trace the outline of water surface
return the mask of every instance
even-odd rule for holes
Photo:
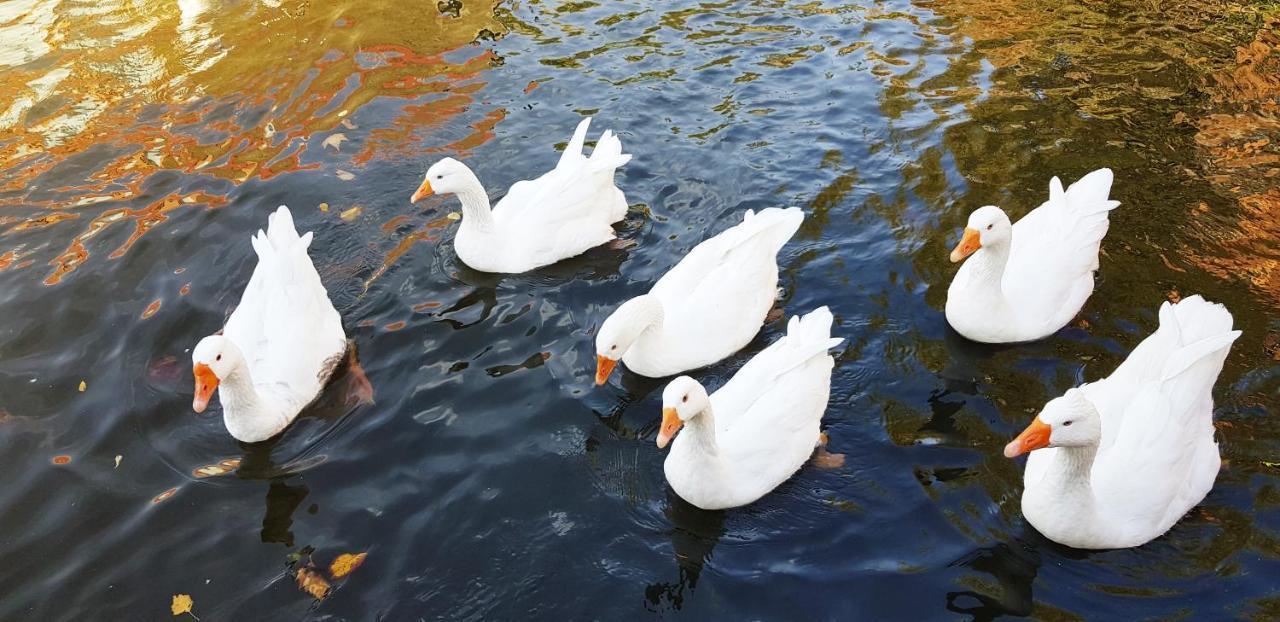
[[[0,5],[0,473],[1,619],[167,619],[172,594],[191,594],[201,619],[938,619],[942,620],[1280,617],[1280,425],[1272,417],[1280,388],[1280,287],[1277,21],[1268,4],[861,1],[323,3],[285,0],[13,1]],[[843,468],[807,468],[760,502],[731,512],[700,512],[667,489],[655,446],[662,383],[628,375],[593,388],[593,332],[612,307],[644,290],[693,245],[739,220],[743,208],[802,206],[807,222],[780,256],[786,314],[830,305],[842,338],[825,425]],[[1018,512],[1021,465],[999,453],[1045,401],[1077,383],[1106,376],[1154,326],[1160,301],[1196,293],[1229,305],[1241,330],[1215,393],[1224,467],[1213,493],[1166,536],[1140,549],[1085,553],[1047,543]],[[343,377],[278,440],[243,446],[225,434],[218,409],[192,414],[189,348],[220,326],[254,267],[248,238],[277,204],[289,204],[301,229],[317,233],[311,251],[375,389],[374,404],[352,404]],[[1044,200],[1053,174],[1069,182],[1102,165],[1116,170],[1115,210],[1095,294],[1077,321],[1046,341],[1010,348],[975,346],[949,332],[941,311],[954,268],[945,257],[971,209],[995,202],[1017,217]],[[428,164],[445,154],[468,161],[493,195],[550,167],[584,114],[617,131],[634,159],[617,176],[633,208],[619,233],[628,243],[522,276],[494,276],[467,270],[452,252],[457,203],[437,198],[412,207],[407,200]],[[293,572],[359,550],[368,560],[320,603],[298,589]],[[714,388],[783,331],[774,321],[746,351],[696,375]]]

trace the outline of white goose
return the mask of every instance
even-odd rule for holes
[[[348,344],[338,315],[307,253],[313,234],[298,235],[288,208],[282,205],[269,219],[266,234],[260,230],[250,240],[259,260],[239,303],[220,333],[203,338],[191,353],[195,383],[194,411],[202,413],[218,388],[225,426],[233,437],[244,442],[261,442],[279,433],[294,420],[302,408],[315,399],[344,356]]]
[[[792,316],[785,336],[752,358],[724,386],[709,396],[701,384],[685,375],[674,380],[663,391],[663,420],[656,443],[660,449],[684,426],[664,463],[665,476],[675,492],[691,504],[709,511],[751,504],[793,475],[809,458],[820,441],[820,421],[828,403],[833,359],[827,351],[844,340],[829,337],[833,318],[825,306],[802,317]]]
[[[604,384],[619,359],[632,371],[647,377],[663,377],[709,365],[725,358],[747,345],[757,335],[776,299],[778,283],[777,253],[799,228],[804,216],[800,208],[767,208],[758,213],[746,210],[743,222],[699,244],[654,284],[650,292],[625,302],[604,321],[596,337],[597,359],[596,384]]]
[[[1100,244],[1109,226],[1108,213],[1120,203],[1108,199],[1113,176],[1109,169],[1097,169],[1064,190],[1058,177],[1051,179],[1049,200],[1011,226],[1008,216],[996,206],[985,206],[971,213],[961,241],[949,257],[955,263],[973,255],[958,271],[948,291],[945,312],[947,320],[957,332],[971,340],[989,343],[1007,343],[1037,340],[1050,335],[1070,322],[1092,294]]]
[[[1109,378],[1068,390],[1065,395],[1049,402],[1028,428],[1004,448],[1008,458],[1032,451],[1026,465],[1021,505],[1028,522],[1049,539],[1074,548],[1097,549],[1139,546],[1163,534],[1210,491],[1221,463],[1212,425],[1212,389],[1231,345],[1241,332],[1232,329],[1232,317],[1224,307],[1193,295],[1177,304],[1162,304],[1159,329],[1141,343]]]
[[[624,218],[628,207],[624,194],[614,184],[614,170],[629,161],[632,156],[622,153],[621,141],[609,130],[603,132],[589,159],[581,153],[591,118],[586,118],[579,124],[555,168],[536,179],[516,182],[492,210],[484,187],[469,167],[454,159],[446,157],[430,167],[423,182],[410,200],[415,203],[425,196],[435,193],[456,195],[462,204],[462,221],[455,239],[455,249],[460,259],[472,269],[496,273],[521,273],[573,257],[616,238],[612,224]]]

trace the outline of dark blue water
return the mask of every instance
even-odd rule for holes
[[[1280,259],[1265,163],[1233,168],[1220,151],[1267,136],[1265,96],[1241,95],[1215,78],[1237,70],[1236,48],[1271,30],[1262,11],[1143,3],[1076,6],[915,2],[549,2],[369,4],[190,0],[159,7],[60,1],[0,5],[0,226],[0,571],[2,620],[168,619],[172,594],[191,594],[200,619],[816,619],[985,620],[1014,615],[1046,620],[1275,618],[1280,615],[1280,424],[1275,420]],[[740,220],[744,208],[802,206],[807,221],[779,258],[786,315],[830,305],[841,337],[825,429],[842,468],[808,467],[753,506],[719,513],[696,510],[669,492],[655,444],[662,382],[628,375],[594,388],[593,330],[618,303],[642,292],[696,243]],[[1241,330],[1215,393],[1224,467],[1213,493],[1166,536],[1139,549],[1084,553],[1048,543],[1020,517],[1021,465],[999,452],[1046,401],[1079,382],[1105,377],[1150,330],[1160,301],[1194,292],[1227,304]],[[316,232],[311,251],[375,390],[374,404],[355,404],[344,376],[278,440],[245,446],[227,436],[218,409],[192,414],[189,348],[220,326],[254,268],[248,237],[279,203],[291,206],[300,229]],[[946,256],[970,210],[995,202],[1017,217],[1044,200],[1051,175],[1070,181],[1102,165],[1116,170],[1114,213],[1095,294],[1077,321],[1046,341],[1011,348],[976,346],[949,332],[941,311],[953,269]],[[601,250],[528,275],[493,276],[466,269],[452,252],[455,201],[407,202],[427,165],[446,154],[467,161],[494,196],[550,168],[582,115],[618,132],[633,159],[617,176],[633,207],[620,231],[627,248]],[[369,558],[320,602],[296,587],[297,569],[363,550]],[[775,321],[742,353],[695,375],[713,389],[784,330]]]

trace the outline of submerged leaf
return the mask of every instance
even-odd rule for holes
[[[335,579],[341,578],[351,573],[361,565],[367,556],[367,551],[356,554],[345,553],[340,555],[331,563],[330,570],[331,576]]]
[[[318,600],[321,600],[327,596],[330,589],[330,584],[321,573],[310,567],[298,569],[297,578],[297,583],[300,589],[308,593]]]

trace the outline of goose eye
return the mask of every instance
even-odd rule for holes
[[[219,361],[222,359],[222,355],[220,354],[215,357],[215,361]]]
[[[1072,425],[1073,421],[1067,421],[1062,424],[1065,427]]]
[[[617,349],[617,345],[615,344],[616,345],[611,345],[610,350],[612,351]]]
[[[438,174],[436,178],[438,179],[436,180],[440,180],[444,177],[443,176],[442,174]]]
[[[688,395],[686,395],[682,397],[682,403],[687,402],[688,400]]]
[[[989,224],[986,228],[988,230],[992,230],[993,228],[993,224]]]

